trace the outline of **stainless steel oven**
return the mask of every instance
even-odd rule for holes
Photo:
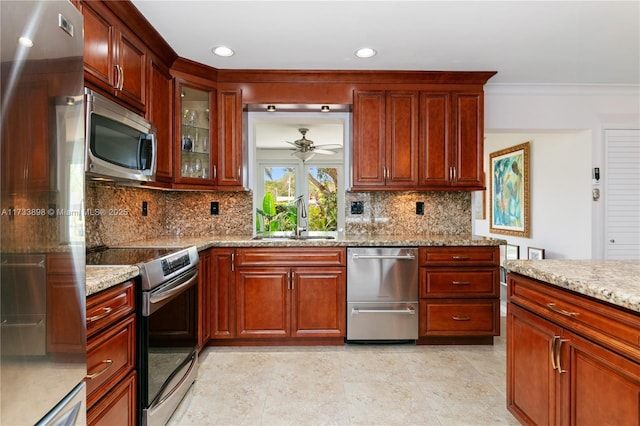
[[[87,257],[87,264],[137,264],[140,270],[140,280],[137,292],[137,337],[138,399],[138,425],[165,425],[196,378],[198,366],[197,339],[197,301],[198,255],[196,246],[183,249],[113,248],[98,252]]]

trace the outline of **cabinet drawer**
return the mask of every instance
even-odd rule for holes
[[[433,302],[420,299],[420,336],[427,336],[492,336],[499,335],[499,300],[445,300]]]
[[[498,274],[499,272],[497,268],[489,268],[468,270],[467,268],[421,268],[420,275],[420,298],[431,297],[447,298],[458,297],[474,298],[487,297],[498,297],[499,293]]]
[[[87,407],[91,407],[94,403],[104,395],[119,381],[135,368],[135,316],[131,315],[119,323],[88,340],[87,351],[87,375],[85,379],[87,386]]]
[[[300,247],[290,247],[286,248],[265,248],[237,249],[235,264],[237,267],[285,266],[345,266],[346,253],[346,249],[342,248]]]
[[[454,247],[421,247],[419,251],[419,257],[421,266],[484,265],[499,266],[500,258],[499,246],[456,246]]]
[[[134,281],[132,280],[106,290],[91,296],[86,300],[87,322],[87,335],[91,336],[101,330],[118,321],[134,311],[135,307],[134,294]]]
[[[640,362],[640,316],[636,313],[629,313],[618,307],[610,306],[603,302],[592,300],[582,295],[558,288],[546,283],[511,273],[508,276],[508,300],[540,315],[572,331],[576,332],[637,361]]]
[[[87,425],[91,426],[102,425],[107,426],[111,425],[132,426],[136,425],[136,374],[133,370],[127,377],[92,407],[87,411]]]

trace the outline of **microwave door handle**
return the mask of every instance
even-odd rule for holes
[[[143,134],[140,134],[139,139],[138,137],[137,157],[137,165],[139,170],[143,170],[142,159],[143,143],[145,139]]]

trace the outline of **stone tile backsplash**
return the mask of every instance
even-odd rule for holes
[[[87,247],[102,245],[115,245],[157,236],[251,235],[253,231],[253,218],[252,195],[250,191],[240,192],[168,191],[116,185],[86,181],[86,207],[101,213],[86,216],[86,235]],[[413,235],[430,234],[471,234],[471,193],[465,192],[347,192],[345,234]],[[350,213],[351,201],[363,201],[364,214],[356,215]],[[219,215],[210,215],[211,201],[219,202]],[[417,200],[424,202],[424,215],[415,214]],[[142,201],[147,201],[147,216],[142,215]]]

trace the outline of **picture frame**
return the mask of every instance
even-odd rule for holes
[[[527,238],[530,236],[530,204],[529,175],[530,141],[489,154],[490,156],[490,232]]]
[[[508,260],[517,260],[520,258],[519,253],[519,246],[517,245],[510,244],[506,244],[505,249],[505,259]]]
[[[545,250],[540,248],[532,247],[528,247],[528,259],[533,260],[540,260],[545,258]]]

